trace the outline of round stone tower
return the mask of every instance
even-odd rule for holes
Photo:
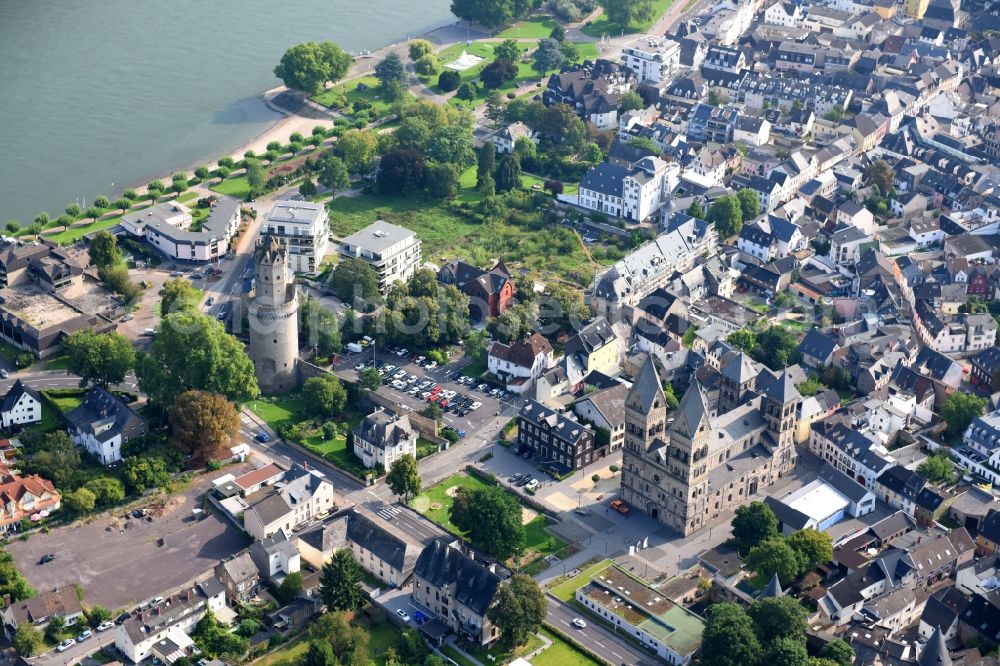
[[[298,385],[297,359],[298,355],[298,298],[284,243],[272,236],[266,236],[259,243],[254,256],[255,268],[255,287],[249,301],[248,317],[249,323],[249,352],[255,366],[255,373],[262,393],[280,393],[295,389]]]

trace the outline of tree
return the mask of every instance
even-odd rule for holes
[[[85,610],[86,617],[91,627],[95,628],[104,622],[110,621],[114,616],[109,609],[99,605],[95,605]]]
[[[947,433],[952,436],[958,436],[965,432],[971,422],[976,418],[984,414],[987,400],[972,393],[957,391],[949,396],[940,410],[940,414],[947,424]]]
[[[150,488],[162,487],[167,485],[170,481],[170,475],[163,460],[159,458],[147,457],[133,457],[125,459],[123,476],[126,486],[134,493],[139,494]]]
[[[212,612],[208,611],[198,622],[191,635],[197,645],[210,656],[221,656],[232,662],[237,663],[241,661],[249,646],[248,641],[241,636],[230,632],[228,628],[219,623]]]
[[[955,465],[945,449],[938,449],[925,459],[920,465],[917,470],[920,475],[925,478],[928,482],[936,484],[945,484],[952,483],[955,479]]]
[[[336,661],[329,643],[325,641],[315,641],[310,641],[309,647],[299,666],[331,666],[335,663],[340,663]]]
[[[252,399],[260,394],[253,366],[242,344],[226,332],[220,321],[197,312],[180,311],[169,314],[160,323],[149,352],[140,356],[136,363],[140,389],[154,401],[165,407],[173,403],[174,398],[184,391],[194,389],[219,393],[236,403]]]
[[[424,56],[434,53],[434,47],[430,41],[423,39],[416,39],[410,41],[408,45],[408,55],[410,60],[415,62]]]
[[[96,500],[95,494],[89,490],[81,487],[63,496],[63,505],[70,511],[77,514],[82,514],[90,512],[95,508]]]
[[[121,210],[122,214],[126,212],[131,205],[131,201],[126,198],[122,197],[117,199],[114,203],[114,208]]]
[[[34,625],[29,622],[21,622],[17,629],[12,644],[16,651],[22,656],[27,657],[33,655],[43,643],[43,635]]]
[[[539,40],[538,46],[533,56],[532,68],[540,75],[543,75],[550,71],[557,69],[563,64],[565,57],[560,47],[560,43],[555,40],[550,38]]]
[[[367,367],[358,373],[358,380],[357,385],[360,390],[365,393],[369,393],[378,390],[381,384],[381,376],[377,368],[371,367]]]
[[[500,643],[507,650],[525,644],[532,635],[536,634],[546,616],[547,608],[547,601],[537,582],[529,576],[521,573],[513,575],[509,580],[502,584],[497,592],[494,605],[489,608],[487,615],[500,631]]]
[[[635,23],[653,20],[653,9],[652,0],[601,0],[601,5],[609,20],[619,26],[621,30],[627,30]]]
[[[15,219],[10,219],[5,223],[4,227],[7,232],[13,234],[20,230],[20,223]]]
[[[518,68],[512,61],[504,59],[497,59],[485,66],[480,73],[480,79],[485,87],[489,89],[493,89],[500,88],[504,83],[514,80],[517,74]]]
[[[563,42],[565,40],[566,34],[565,28],[561,25],[557,24],[550,33],[550,38],[554,39],[559,42]]]
[[[796,387],[800,394],[804,397],[814,396],[826,388],[818,379],[819,378],[811,377],[804,382],[797,384]],[[783,294],[788,292],[780,292]]]
[[[320,589],[321,597],[328,611],[353,611],[360,608],[365,598],[360,583],[363,572],[349,549],[340,549],[335,552],[327,563],[323,565],[320,578]]]
[[[89,252],[90,264],[102,268],[116,265],[122,262],[122,256],[117,244],[117,238],[106,230],[101,230],[96,233],[90,243]]]
[[[206,166],[202,165],[195,168],[194,173],[195,177],[201,180],[205,180],[209,178],[211,174],[210,169]]]
[[[252,199],[262,193],[266,183],[265,178],[265,173],[263,167],[259,161],[255,159],[248,159],[246,167],[246,176],[249,187],[249,195]]]
[[[854,663],[855,657],[854,651],[849,644],[840,639],[833,639],[826,644],[820,651],[820,657],[835,662],[840,666],[850,666]]]
[[[757,334],[757,344],[752,355],[757,360],[764,363],[773,370],[778,371],[788,366],[799,362],[801,355],[798,349],[799,342],[795,335],[785,327],[776,325],[770,327],[766,330]]]
[[[765,642],[766,648],[763,661],[770,666],[804,666],[808,661],[808,654],[803,640],[785,637],[781,637],[769,643]]]
[[[35,216],[35,217],[32,223],[41,227],[45,227],[49,224],[50,220],[50,216],[46,212],[42,212]]]
[[[361,299],[368,303],[374,303],[378,301],[380,293],[378,275],[368,263],[356,258],[349,258],[339,262],[330,275],[328,284],[339,300],[352,305],[356,299]]]
[[[307,42],[291,47],[283,55],[279,63],[274,69],[275,76],[283,81],[287,87],[313,94],[321,91],[327,82],[340,80],[347,72],[352,62],[351,56],[334,43],[328,41],[323,43]]]
[[[544,108],[539,119],[535,124],[537,128],[547,136],[547,149],[556,154],[567,155],[572,154],[582,149],[587,139],[587,132],[585,124],[576,114],[573,108],[566,104],[560,103]]]
[[[449,199],[457,196],[460,188],[460,172],[453,164],[445,163],[427,165],[426,182],[428,194],[438,199]]]
[[[495,144],[491,141],[486,141],[477,152],[477,187],[481,185],[484,178],[492,175],[495,165],[496,149]]]
[[[382,157],[376,182],[380,193],[399,195],[417,191],[423,186],[426,167],[423,155],[418,151],[408,148],[394,149]]]
[[[443,92],[450,92],[456,90],[461,83],[461,75],[456,71],[451,69],[447,69],[442,71],[438,78],[438,88]]]
[[[778,536],[774,536],[766,539],[751,548],[744,559],[744,563],[747,568],[767,577],[777,574],[782,584],[787,584],[797,576],[800,570],[800,565],[796,554],[784,539]]]
[[[832,541],[830,536],[824,532],[813,529],[805,529],[794,533],[787,538],[787,542],[795,553],[800,563],[800,573],[807,571],[818,565],[831,561],[833,556]]]
[[[84,487],[95,495],[97,505],[102,506],[107,506],[119,503],[125,499],[125,490],[121,481],[113,477],[99,477],[87,482]]]
[[[406,503],[413,497],[420,493],[422,484],[416,462],[413,456],[408,453],[394,460],[391,465],[385,481],[394,494],[403,498]]]
[[[699,199],[693,199],[693,200],[686,212],[686,214],[692,217],[699,219],[704,219],[705,214]]]
[[[201,291],[194,287],[186,278],[170,278],[164,282],[163,286],[159,292],[160,299],[160,311],[162,316],[175,312],[184,311],[195,311],[202,295]]]
[[[564,284],[552,284],[537,300],[539,307],[538,317],[541,332],[547,335],[562,332],[569,333],[578,329],[589,319],[590,312],[583,299],[581,292]]]
[[[622,94],[619,100],[619,112],[622,113],[632,110],[637,110],[645,107],[645,103],[641,96],[636,91],[629,91],[623,94]]]
[[[761,645],[754,632],[753,623],[742,607],[729,601],[712,605],[709,609],[707,621],[705,625],[702,637],[701,664],[705,666],[756,666],[762,655]]]
[[[529,0],[451,0],[451,11],[457,17],[463,20],[477,23],[488,28],[500,28],[523,16],[534,4]]]
[[[664,396],[667,407],[671,410],[676,410],[679,406],[679,400],[676,396],[672,383],[668,382],[663,389]]]
[[[84,329],[66,336],[63,342],[67,355],[69,371],[81,377],[82,383],[91,382],[105,388],[113,384],[124,382],[126,375],[135,367],[135,353],[130,340],[124,336],[115,332],[99,334],[89,329]]]
[[[707,215],[707,221],[715,223],[720,239],[727,238],[739,234],[743,223],[742,208],[739,199],[734,195],[727,195],[718,198],[712,202]]]
[[[522,53],[522,50],[516,39],[509,38],[496,45],[493,51],[494,57],[499,60],[505,60],[513,63],[517,63]]]
[[[757,345],[757,337],[755,332],[748,328],[738,330],[731,333],[726,337],[726,342],[747,354],[752,354]]]
[[[887,195],[894,189],[895,173],[891,165],[884,160],[879,159],[874,161],[864,169],[864,176],[867,182],[877,187],[880,195]]]
[[[501,193],[521,188],[521,178],[520,161],[516,154],[507,153],[501,157],[498,164],[495,177],[495,183],[496,191]]]
[[[164,184],[159,180],[153,180],[147,184],[147,190],[150,200],[154,200],[162,194],[165,189]]]
[[[299,315],[299,348],[310,347],[315,347],[318,353],[325,356],[333,354],[339,350],[341,345],[340,323],[333,311],[321,305],[317,299],[307,295],[300,300]]]
[[[351,173],[361,173],[369,170],[378,153],[378,137],[372,131],[353,129],[342,135],[335,145],[335,149]]]
[[[476,154],[473,147],[471,127],[461,124],[454,124],[439,127],[433,131],[427,150],[428,158],[440,163],[453,164],[462,170],[476,163]]]
[[[780,638],[791,638],[801,642],[805,640],[806,623],[809,613],[795,598],[787,596],[761,599],[753,603],[749,608],[748,613],[753,622],[756,634],[761,643],[766,644]]]
[[[440,71],[441,67],[437,57],[433,54],[429,54],[420,58],[414,65],[414,69],[418,74],[426,76],[431,76],[436,74]]]
[[[383,87],[396,83],[402,83],[405,79],[405,68],[399,55],[395,52],[391,52],[375,66],[374,71],[375,76]]]
[[[303,578],[302,574],[298,572],[294,572],[287,575],[277,589],[277,595],[280,601],[285,604],[290,603],[298,597],[302,591],[303,587]]]
[[[239,414],[233,404],[220,394],[197,390],[189,390],[178,395],[169,412],[169,422],[171,429],[170,443],[182,453],[192,456],[197,462],[207,462],[220,457],[225,447],[238,437],[240,422]]]
[[[743,223],[756,218],[760,213],[760,204],[759,197],[756,191],[748,188],[743,188],[737,192],[737,196],[741,209]]]
[[[82,208],[79,204],[74,202],[69,204],[65,208],[65,213],[72,218],[76,218],[80,216],[82,212]]]
[[[516,498],[502,488],[491,486],[467,491],[461,487],[450,510],[451,522],[465,533],[468,539],[474,546],[487,552],[499,560],[504,561],[522,550],[525,538],[521,507]]]
[[[329,374],[309,378],[303,383],[302,396],[307,408],[312,415],[319,417],[333,416],[342,412],[347,400],[347,393],[340,381],[335,375]]]
[[[323,185],[330,189],[334,194],[346,190],[350,185],[350,178],[348,168],[343,160],[330,154],[324,161],[318,180]]]
[[[188,186],[188,179],[186,175],[187,174],[180,173],[173,175],[171,189],[178,194],[184,191]]]
[[[778,521],[771,509],[762,502],[756,501],[739,506],[732,521],[732,545],[741,553],[746,553],[753,547],[764,540],[778,535]]]
[[[26,472],[30,474],[37,474],[52,481],[58,488],[65,488],[69,486],[80,470],[81,457],[79,452],[66,432],[57,431],[45,435],[34,451],[26,457],[24,467]]]
[[[457,90],[455,97],[462,100],[471,101],[475,99],[478,94],[478,88],[474,82],[467,81],[462,83]]]

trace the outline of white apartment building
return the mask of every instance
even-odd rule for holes
[[[38,392],[28,386],[18,379],[0,404],[0,425],[5,430],[9,430],[13,427],[33,423],[40,422],[42,418],[41,396]]]
[[[323,204],[300,201],[278,201],[266,216],[261,231],[262,236],[268,235],[277,238],[286,246],[290,269],[297,273],[318,271],[328,248],[330,231],[328,214]]]
[[[216,200],[198,230],[191,231],[194,221],[191,208],[177,202],[162,203],[122,216],[120,225],[131,236],[142,238],[169,258],[190,261],[215,261],[225,255],[229,248],[229,241],[237,232],[240,221],[240,203],[234,199],[223,197]]]
[[[600,164],[589,172],[581,183],[577,202],[582,207],[634,221],[645,220],[661,208],[667,195],[678,185],[680,178],[680,167],[675,163],[668,163],[656,157],[646,157],[636,162],[631,169],[608,163]]]
[[[341,241],[340,254],[345,258],[355,258],[363,260],[374,268],[379,277],[380,290],[384,295],[394,282],[408,280],[419,266],[421,255],[421,242],[413,231],[379,220],[373,224]]]
[[[624,47],[622,55],[622,64],[637,75],[639,82],[663,83],[670,79],[679,66],[680,60],[680,43],[669,39],[646,36]]]
[[[363,420],[353,431],[354,453],[368,469],[379,465],[386,470],[398,459],[407,454],[416,459],[417,432],[413,429],[407,416],[398,414],[379,408]]]

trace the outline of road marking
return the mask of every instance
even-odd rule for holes
[[[614,651],[611,653],[620,659],[624,659],[621,655]]]
[[[566,620],[560,618],[560,620],[564,625],[569,626],[569,623],[565,621]]]
[[[595,644],[599,645],[600,647],[605,648],[606,646],[602,643],[599,641],[595,640]]]

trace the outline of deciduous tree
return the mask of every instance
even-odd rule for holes
[[[560,43],[550,37],[539,41],[538,47],[533,55],[532,67],[539,75],[543,75],[550,71],[557,69],[563,64],[565,57],[560,47]]]
[[[986,399],[974,394],[961,391],[956,391],[949,396],[940,410],[940,414],[947,424],[947,433],[955,437],[965,432],[972,420],[984,414],[986,405]]]
[[[382,157],[376,182],[380,193],[397,195],[415,192],[423,186],[426,167],[423,155],[416,150],[405,148],[392,150]]]
[[[762,655],[761,645],[754,631],[753,623],[742,607],[730,601],[711,605],[708,612],[708,619],[705,625],[702,638],[701,665],[706,666],[756,666]]]
[[[180,311],[195,311],[203,293],[194,287],[186,278],[170,278],[164,282],[163,286],[159,292],[161,316]]]
[[[90,264],[102,268],[119,264],[122,260],[122,256],[117,244],[117,238],[106,230],[101,230],[96,233],[90,243],[89,252]]]
[[[738,234],[742,228],[743,220],[742,208],[739,199],[734,195],[727,195],[718,198],[711,203],[707,217],[707,221],[715,223],[720,239],[727,238]]]
[[[507,192],[521,187],[521,177],[520,161],[516,154],[507,153],[500,158],[496,171],[495,182],[496,191],[499,193]]]
[[[34,625],[29,622],[21,622],[15,633],[12,644],[15,649],[21,656],[26,657],[32,656],[42,646],[43,640],[43,635]]]
[[[335,145],[335,151],[342,158],[350,173],[360,173],[369,171],[378,153],[378,138],[376,134],[368,130],[353,129],[343,134]]]
[[[636,23],[650,21],[653,17],[653,5],[651,0],[599,0],[609,20],[618,25],[621,30],[627,30]]]
[[[121,383],[135,364],[135,352],[129,339],[115,332],[98,334],[89,329],[83,329],[65,337],[63,344],[66,350],[70,372],[81,377],[83,382],[92,382],[105,388],[112,384]]]
[[[939,449],[925,459],[917,469],[918,473],[931,483],[940,484],[946,484],[955,481],[955,467],[953,462],[945,449]]]
[[[416,39],[410,41],[408,45],[408,51],[409,59],[414,62],[426,55],[434,53],[434,47],[430,41],[423,39]]]
[[[732,521],[732,545],[741,553],[746,553],[753,547],[764,540],[778,535],[778,524],[777,519],[771,509],[762,502],[757,501],[739,506]]]
[[[421,480],[415,459],[411,454],[406,454],[397,458],[391,465],[386,477],[386,483],[395,495],[403,498],[406,503],[421,491]]]
[[[107,506],[116,504],[124,500],[125,496],[125,490],[121,481],[113,477],[99,477],[85,483],[85,487],[95,495],[96,501],[99,506]]]
[[[864,175],[866,180],[871,184],[877,187],[881,195],[887,195],[894,189],[895,173],[891,165],[884,160],[879,159],[874,161],[865,168]]]
[[[223,457],[225,448],[238,437],[240,422],[239,414],[233,404],[221,394],[197,390],[190,390],[179,394],[170,409],[169,422],[171,429],[170,443],[184,454],[191,455],[198,462],[205,462]]]
[[[274,70],[275,76],[280,79],[290,88],[313,94],[322,90],[328,81],[337,81],[347,73],[352,61],[352,57],[333,42],[316,43],[312,41],[291,47],[287,50]]]
[[[63,495],[63,503],[65,508],[74,513],[80,514],[88,513],[94,509],[96,502],[96,497],[94,493],[82,487]]]
[[[521,552],[524,545],[525,535],[522,519],[522,509],[516,498],[502,488],[492,486],[467,491],[461,486],[450,511],[451,521],[465,533],[471,543],[502,561]]]
[[[514,80],[518,71],[517,67],[512,61],[504,59],[497,59],[485,66],[480,74],[480,78],[486,88],[494,89],[499,88],[506,82]]]
[[[489,28],[496,28],[507,25],[513,21],[525,15],[532,6],[531,0],[452,0],[451,11],[456,17],[470,22],[474,22]]]
[[[302,396],[307,408],[312,415],[319,417],[327,417],[335,415],[343,411],[347,398],[346,391],[337,377],[331,374],[326,374],[309,378],[303,383]]]
[[[349,258],[339,262],[330,275],[328,284],[338,299],[349,304],[354,304],[355,299],[361,299],[370,304],[376,303],[380,300],[379,283],[378,276],[369,264],[359,259]]]
[[[163,460],[159,458],[138,456],[133,456],[126,459],[124,466],[123,478],[130,491],[134,493],[141,493],[150,488],[162,487],[167,485],[170,481],[170,475]]]
[[[840,639],[833,639],[826,644],[820,651],[820,657],[831,660],[840,666],[850,666],[854,663],[855,657],[854,651],[849,644]]]
[[[547,602],[544,594],[535,580],[524,574],[516,574],[500,586],[496,596],[494,605],[488,610],[488,616],[499,629],[501,633],[500,640],[504,647],[510,649],[525,644],[531,636],[537,633],[547,613]]]
[[[494,47],[493,54],[496,59],[506,60],[513,63],[517,63],[523,51],[516,39],[508,38]]]
[[[781,536],[775,536],[766,539],[751,548],[744,559],[746,567],[767,577],[777,574],[783,585],[792,581],[798,574],[800,570],[800,564],[795,552]]]
[[[751,604],[748,611],[754,625],[756,635],[763,644],[767,644],[779,638],[791,638],[804,643],[807,617],[809,613],[795,598],[788,596],[761,599]]]
[[[757,192],[748,188],[743,188],[737,192],[737,198],[740,204],[743,223],[756,218],[760,213],[760,201]]]

